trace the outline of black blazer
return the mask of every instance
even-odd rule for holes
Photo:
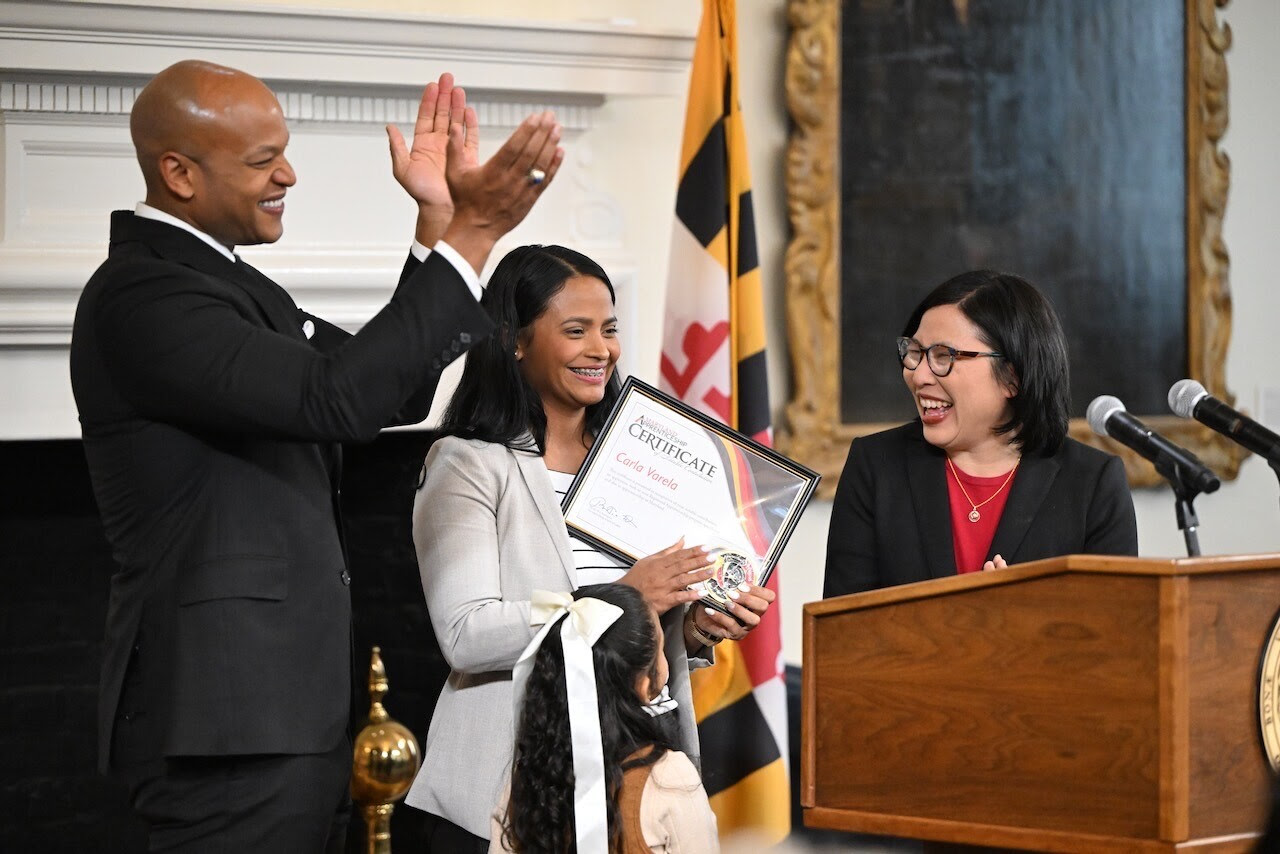
[[[854,440],[837,488],[831,517],[823,596],[829,597],[956,574],[944,452],[924,440],[920,421]],[[1019,466],[987,558],[1000,554],[1010,564],[1075,553],[1137,555],[1136,517],[1121,460],[1068,438],[1053,456],[1025,456]]]
[[[420,265],[411,260],[391,301],[354,336],[301,311],[283,289],[243,261],[234,263],[186,231],[122,211],[112,214],[110,256],[88,281],[77,308],[71,348],[71,375],[95,497],[119,570],[111,580],[100,691],[100,766],[180,755],[319,752],[333,748],[349,723],[351,704],[350,597],[338,506],[342,440],[371,440],[388,422],[425,418],[442,368],[492,328],[458,272],[436,254]]]

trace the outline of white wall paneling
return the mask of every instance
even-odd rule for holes
[[[65,366],[74,307],[83,283],[105,256],[109,210],[132,207],[144,192],[127,131],[128,114],[138,90],[153,73],[175,61],[193,56],[242,68],[266,80],[280,98],[292,131],[289,154],[300,180],[288,195],[285,236],[273,246],[245,248],[245,257],[286,286],[301,306],[354,330],[386,302],[412,238],[414,206],[390,176],[383,126],[390,121],[410,134],[422,85],[442,71],[453,71],[479,112],[484,157],[530,112],[553,108],[565,130],[566,161],[559,176],[529,217],[494,253],[527,242],[562,242],[595,256],[615,277],[623,328],[640,328],[636,249],[653,241],[630,232],[613,176],[619,138],[634,148],[633,161],[649,154],[642,110],[610,109],[614,102],[682,102],[693,34],[574,22],[528,21],[201,3],[7,2],[0,10],[0,191],[0,395],[6,402],[0,421],[0,439],[79,436]],[[678,135],[672,135],[670,172],[674,175]],[[599,157],[597,139],[609,150]]]
[[[418,14],[377,9],[377,3],[351,3],[351,8],[307,8],[278,3],[197,2],[86,2],[82,0],[6,0],[0,19],[0,49],[5,67],[47,72],[96,75],[106,71],[147,76],[173,62],[195,56],[249,70],[265,79],[337,82],[348,84],[417,84],[426,69],[448,68],[477,89],[613,95],[682,94],[692,42],[691,33],[591,22],[483,17],[483,3],[456,4],[474,15]]]

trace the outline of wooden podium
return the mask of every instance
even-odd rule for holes
[[[1250,851],[1266,822],[1270,801],[1270,771],[1259,726],[1259,678],[1262,655],[1280,604],[1280,554],[1167,560],[1090,556],[1071,556],[809,603],[804,610],[801,800],[809,826],[974,845],[1060,852]]]

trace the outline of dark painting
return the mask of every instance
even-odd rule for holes
[[[1184,101],[1184,7],[1175,0],[847,0],[841,8],[841,421],[896,422],[913,416],[892,345],[911,309],[933,286],[966,269],[992,268],[1021,274],[1042,288],[1057,307],[1067,333],[1071,357],[1073,415],[1081,415],[1094,395],[1115,394],[1137,413],[1164,412],[1166,389],[1188,373]]]

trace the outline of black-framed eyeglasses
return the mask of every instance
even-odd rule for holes
[[[930,370],[936,377],[945,377],[950,373],[957,359],[983,357],[1004,358],[1003,353],[959,350],[944,344],[936,344],[926,348],[913,338],[901,337],[896,339],[899,360],[906,370],[915,370],[926,359]]]

